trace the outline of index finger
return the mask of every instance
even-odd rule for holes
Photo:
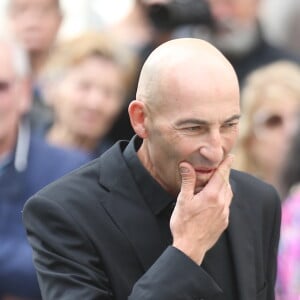
[[[214,186],[215,189],[220,189],[225,185],[223,184],[229,185],[229,176],[231,167],[233,162],[234,156],[231,154],[229,154],[223,161],[216,170],[209,181],[207,185],[207,186],[211,185]]]

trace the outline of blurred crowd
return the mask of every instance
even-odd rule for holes
[[[147,55],[157,46],[170,39],[184,37],[195,37],[207,40],[220,49],[232,64],[236,71],[240,82],[242,115],[240,126],[240,138],[235,148],[235,168],[248,172],[275,186],[282,198],[282,230],[278,261],[277,300],[293,300],[300,299],[300,106],[300,39],[296,37],[300,30],[300,1],[284,1],[289,7],[282,16],[287,21],[278,35],[282,42],[275,43],[263,25],[274,20],[265,21],[261,15],[262,0],[136,0],[128,14],[121,20],[97,30],[87,30],[74,37],[62,39],[57,38],[64,16],[59,0],[9,0],[6,7],[7,26],[0,34],[0,300],[36,300],[41,298],[31,256],[31,249],[27,242],[21,214],[24,203],[31,195],[47,184],[100,155],[119,139],[129,139],[133,134],[127,114],[128,103],[133,99],[139,70]],[[264,0],[274,3],[274,13],[263,12],[264,17],[280,16],[280,5],[278,0]]]

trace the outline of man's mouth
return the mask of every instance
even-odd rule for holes
[[[198,174],[209,174],[215,171],[217,169],[213,168],[208,168],[210,169],[206,168],[195,168],[195,172]]]

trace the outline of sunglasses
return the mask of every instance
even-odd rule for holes
[[[297,123],[297,114],[293,115],[289,117],[281,115],[277,113],[276,113],[257,112],[254,116],[254,131],[256,135],[260,136],[264,133],[269,133],[272,131],[274,131],[282,128],[288,124],[288,126],[295,128]]]
[[[254,119],[254,123],[260,127],[268,128],[271,129],[283,126],[284,122],[285,122],[284,117],[278,114],[258,114]]]
[[[8,81],[4,81],[0,80],[0,93],[4,93],[8,91],[11,87],[12,86],[12,82]]]

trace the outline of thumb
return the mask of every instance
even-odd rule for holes
[[[181,177],[181,187],[180,194],[183,195],[185,196],[183,197],[192,197],[194,194],[195,187],[196,181],[196,174],[193,168],[190,164],[186,162],[183,162],[179,164],[179,169]]]

